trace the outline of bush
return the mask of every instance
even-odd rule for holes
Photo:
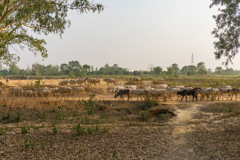
[[[54,124],[52,129],[53,133],[53,134],[57,134],[58,132],[57,128],[56,128]]]
[[[78,101],[79,105],[84,105],[85,107],[85,109],[88,115],[93,115],[98,108],[96,106],[95,102],[92,100],[94,99],[96,95],[94,94],[89,94],[90,97],[88,101],[82,100],[82,102],[79,101],[79,103]]]
[[[8,114],[7,116],[3,116],[2,119],[3,123],[16,123],[21,121],[22,119],[21,114],[18,112],[16,112],[16,116],[12,119],[9,113]]]
[[[82,135],[86,133],[86,128],[84,127],[82,127],[82,125],[78,123],[79,124],[75,127],[73,127],[73,130],[76,131],[77,135]]]
[[[25,126],[21,128],[21,134],[26,134],[30,129],[30,127],[27,127]]]
[[[45,119],[46,118],[46,114],[44,113],[40,114],[42,113],[39,113],[37,114],[38,118],[43,119]]]
[[[159,105],[158,101],[154,98],[150,96],[149,96],[146,101],[145,101],[143,105],[139,106],[139,109],[142,110],[150,109],[151,107],[158,106]]]
[[[5,132],[3,128],[0,128],[0,135],[6,134],[5,133]]]
[[[146,111],[142,112],[141,116],[142,116],[143,121],[149,121],[150,117],[149,111],[148,110],[144,110]]]

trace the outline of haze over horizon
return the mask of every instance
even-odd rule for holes
[[[21,59],[17,65],[21,68],[27,68],[27,63],[30,67],[34,63],[59,65],[63,63],[67,63],[72,60],[79,61],[81,65],[86,64],[99,68],[104,66],[107,62],[111,66],[116,63],[121,67],[130,69],[131,71],[136,70],[148,70],[149,65],[160,66],[165,70],[169,66],[176,62],[180,68],[186,65],[191,65],[191,55],[194,54],[194,62],[195,66],[199,62],[205,62],[206,68],[214,69],[219,66],[225,67],[220,63],[224,62],[224,58],[220,60],[215,60],[212,30],[216,25],[212,15],[217,15],[217,8],[209,9],[210,1],[174,0],[165,1],[153,0],[149,1],[143,0],[134,0],[130,1],[124,0],[119,1],[115,0],[95,0],[94,3],[101,3],[105,6],[105,10],[101,13],[89,13],[80,15],[75,11],[70,11],[67,16],[71,21],[71,26],[66,29],[61,39],[59,35],[49,34],[48,36],[42,35],[36,35],[37,37],[45,39],[47,43],[46,47],[49,55],[43,62],[41,56],[34,56],[27,48],[23,51],[16,48],[19,52]],[[238,54],[232,63],[228,67],[240,70],[240,57]]]

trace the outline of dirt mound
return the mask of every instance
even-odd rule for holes
[[[169,107],[164,107],[160,106],[162,107],[154,107],[150,109],[149,110],[150,117],[157,117],[161,114],[166,114],[167,113],[173,115],[171,116],[175,116],[178,114],[176,114],[174,109]]]

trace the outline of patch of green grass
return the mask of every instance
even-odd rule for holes
[[[16,112],[16,115],[12,118],[8,112],[7,116],[3,116],[2,119],[3,123],[17,123],[21,121],[22,119],[22,117],[20,113],[18,112]]]
[[[143,111],[141,114],[143,122],[144,121],[149,121],[150,117],[150,115],[148,110]]]
[[[37,116],[37,117],[41,119],[45,119],[46,118],[46,114],[44,113],[40,114],[42,113],[38,113]]]
[[[30,130],[30,127],[24,126],[22,127],[21,128],[21,134],[25,134],[29,132],[28,131]]]

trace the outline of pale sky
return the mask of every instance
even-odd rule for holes
[[[40,35],[35,35],[40,38],[44,38],[47,42],[46,48],[48,49],[48,58],[43,61],[41,56],[35,56],[26,49],[19,52],[21,59],[17,65],[21,68],[25,68],[37,62],[44,65],[53,64],[52,65],[66,63],[73,60],[79,61],[81,65],[86,64],[99,68],[103,66],[107,63],[110,65],[117,64],[121,67],[132,70],[148,70],[149,65],[160,66],[165,70],[169,66],[176,62],[180,67],[191,64],[191,55],[194,54],[194,65],[201,61],[205,62],[207,68],[215,69],[218,65],[226,68],[221,64],[224,60],[215,60],[213,43],[214,39],[211,32],[215,26],[215,22],[211,15],[217,14],[217,8],[209,8],[211,0],[95,0],[96,3],[101,3],[105,6],[105,10],[101,13],[90,13],[79,15],[76,10],[69,12],[68,17],[71,21],[71,27],[67,28],[61,39],[59,35],[49,34],[48,36]],[[240,69],[240,57],[238,54],[234,61],[234,65],[228,65],[235,69]]]

